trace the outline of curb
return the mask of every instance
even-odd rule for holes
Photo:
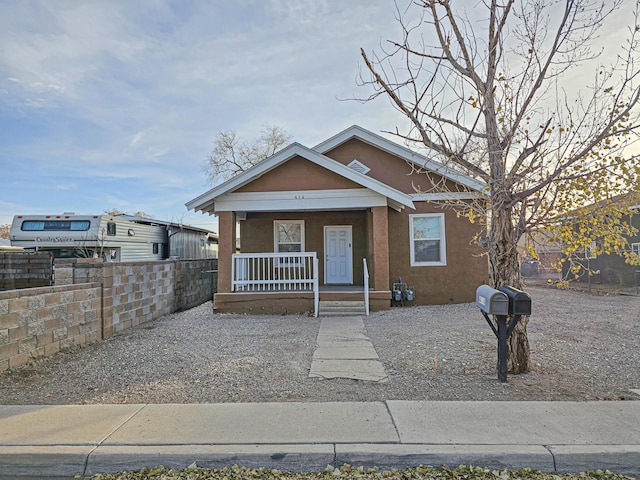
[[[195,463],[198,467],[216,469],[237,465],[250,468],[263,468],[297,472],[322,471],[329,465],[339,467],[346,463],[353,466],[378,467],[383,470],[421,465],[442,466],[474,465],[494,469],[517,469],[529,468],[549,473],[576,473],[595,469],[610,470],[618,474],[640,475],[640,446],[634,445],[547,446],[537,445],[414,445],[392,444],[338,444],[238,445],[171,445],[36,446],[16,446],[0,447],[0,478],[70,478],[79,473],[85,476],[126,471],[137,471],[144,467],[153,468],[162,465],[169,468],[184,469]]]

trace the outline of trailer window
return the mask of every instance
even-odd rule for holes
[[[90,221],[86,220],[45,220],[41,221],[29,220],[22,221],[21,230],[24,231],[87,231],[90,227]]]
[[[107,235],[110,236],[115,236],[116,234],[116,224],[111,222],[107,223]]]
[[[153,243],[153,254],[158,254],[159,252],[159,244],[157,243]]]

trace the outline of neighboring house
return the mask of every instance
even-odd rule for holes
[[[372,310],[389,309],[393,283],[400,281],[415,288],[415,304],[442,304],[474,301],[476,288],[488,280],[487,258],[473,240],[482,227],[440,205],[437,201],[481,199],[485,185],[358,126],[352,126],[311,149],[295,142],[242,173],[187,203],[187,209],[218,215],[219,221],[218,289],[213,300],[216,310],[233,312],[297,312],[317,310],[318,293],[321,300],[346,300],[367,297]],[[240,226],[240,253],[236,253],[236,224]],[[417,173],[413,167],[428,171],[429,175]],[[416,184],[429,193],[416,193]]]
[[[597,254],[596,249],[601,239],[596,239],[583,252],[573,257],[571,262],[565,262],[563,266],[563,278],[574,281],[637,287],[640,286],[640,266],[629,264],[622,254]],[[640,256],[640,199],[638,194],[633,193],[619,195],[572,213],[571,216],[589,216],[590,211],[612,204],[627,209],[632,213],[624,216],[623,220],[637,230],[635,234],[627,238],[628,244],[627,253],[634,253]],[[572,266],[581,265],[580,271],[576,273],[568,271]]]
[[[10,233],[11,246],[22,247],[26,251],[51,251],[56,258],[88,257],[101,258],[108,262],[161,260],[171,257],[190,259],[215,258],[217,254],[217,238],[210,232],[203,229],[146,218],[122,215],[82,215],[67,213],[60,215],[18,215],[14,217]]]

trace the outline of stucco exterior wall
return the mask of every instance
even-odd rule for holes
[[[295,190],[309,190],[342,189],[362,188],[361,186],[314,163],[300,157],[296,157],[269,172],[254,180],[250,183],[236,190],[236,192],[286,191]]]
[[[357,139],[353,139],[324,154],[345,165],[356,159],[372,170],[366,174],[400,191],[410,194],[417,193],[416,187],[423,192],[433,187],[435,183],[438,187],[438,191],[443,191],[442,179],[439,175],[433,174],[427,175],[416,171],[412,172],[412,167],[404,160]],[[443,184],[447,188],[455,191],[460,190],[460,186],[448,180]]]
[[[475,291],[478,286],[488,282],[488,268],[487,257],[479,247],[471,243],[472,237],[482,229],[479,224],[471,224],[466,218],[457,218],[454,210],[442,208],[435,204],[426,202],[416,202],[416,211],[389,212],[389,257],[391,284],[401,277],[406,284],[415,286],[416,304],[441,304],[470,302],[475,300]],[[413,213],[445,213],[446,254],[446,266],[411,266],[410,257],[410,245],[409,216]]]
[[[274,220],[305,220],[305,252],[317,252],[320,272],[320,284],[324,284],[324,226],[351,225],[352,229],[353,279],[353,285],[363,285],[363,269],[362,258],[369,257],[368,214],[364,211],[323,212],[269,213],[249,212],[246,219],[240,223],[241,247],[241,253],[274,252]]]

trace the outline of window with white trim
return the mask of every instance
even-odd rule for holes
[[[632,242],[631,247],[632,252],[640,256],[640,243],[633,243]]]
[[[304,252],[304,220],[276,220],[274,223],[274,251],[277,253],[289,253]]]
[[[445,234],[444,213],[438,213],[436,214],[415,214],[409,215],[410,239],[410,258],[412,266],[442,266],[446,265],[446,249]]]

